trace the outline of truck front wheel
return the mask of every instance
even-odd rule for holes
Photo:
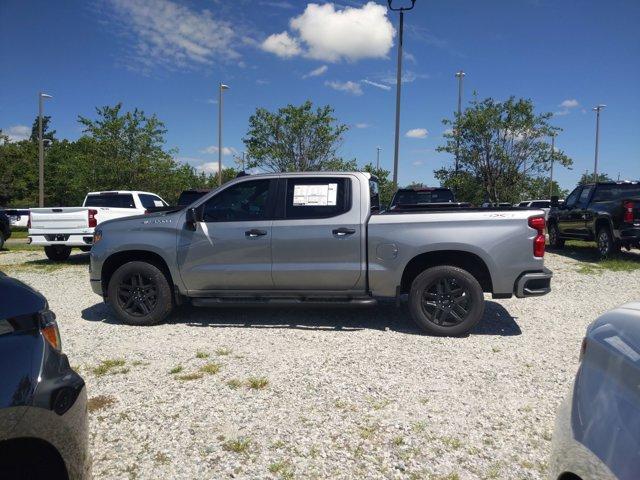
[[[117,315],[124,323],[132,325],[145,326],[158,324],[168,316],[173,308],[172,291],[166,277],[162,271],[154,265],[146,262],[132,261],[122,265],[112,275],[108,285],[108,300]]]
[[[64,261],[68,259],[70,255],[71,251],[71,247],[69,247],[62,245],[53,245],[49,246],[45,246],[44,249],[46,255],[50,260],[59,262],[60,261]]]
[[[480,320],[484,311],[484,298],[482,289],[475,277],[468,272],[460,268],[452,266],[437,266],[425,270],[413,280],[409,297],[409,308],[415,322],[428,334],[443,336],[457,336],[467,334]]]

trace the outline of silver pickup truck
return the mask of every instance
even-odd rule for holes
[[[108,221],[97,227],[91,252],[90,277],[92,289],[109,303],[123,323],[146,326],[163,321],[176,305],[187,302],[197,306],[282,304],[321,305],[374,305],[381,300],[407,300],[412,317],[425,332],[438,335],[460,335],[469,332],[483,316],[485,291],[492,293],[494,298],[523,297],[548,294],[552,273],[543,266],[544,245],[544,213],[540,210],[505,209],[501,210],[461,208],[457,210],[379,212],[377,180],[365,172],[341,173],[316,172],[246,176],[231,181],[181,210]]]

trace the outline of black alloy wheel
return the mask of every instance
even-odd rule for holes
[[[122,309],[132,316],[139,317],[145,316],[151,313],[157,305],[158,293],[158,288],[153,279],[149,276],[144,276],[140,273],[134,273],[121,279],[118,288],[117,300]]]
[[[469,290],[465,288],[457,283],[456,279],[451,277],[440,277],[425,288],[423,292],[421,305],[423,312],[427,319],[438,326],[449,327],[457,325],[463,322],[468,316],[472,306],[472,301]]]

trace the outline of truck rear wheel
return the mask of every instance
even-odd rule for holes
[[[45,246],[44,249],[46,255],[50,260],[59,262],[67,260],[69,257],[71,252],[71,248],[63,245],[52,245],[50,246]]]
[[[608,227],[601,227],[597,233],[597,240],[598,250],[601,258],[606,258],[620,251],[620,245],[616,243],[610,230]]]
[[[468,272],[460,268],[452,266],[437,266],[425,270],[413,280],[409,297],[409,308],[415,322],[428,334],[444,336],[458,336],[468,333],[480,320],[484,311],[484,298],[482,289],[478,281]]]
[[[146,262],[134,261],[123,264],[113,274],[108,285],[108,300],[118,317],[126,324],[142,326],[153,325],[160,323],[169,315],[173,308],[172,292],[168,280],[162,271],[154,265]]]
[[[559,249],[563,247],[565,242],[564,239],[561,239],[558,227],[556,223],[550,223],[548,227],[549,243],[550,246],[555,249]]]

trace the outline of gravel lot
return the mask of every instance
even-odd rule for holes
[[[576,371],[580,343],[586,326],[600,313],[637,297],[637,292],[625,286],[640,284],[640,271],[578,274],[579,262],[563,255],[547,254],[547,266],[554,270],[553,293],[541,298],[489,301],[482,324],[467,338],[437,338],[420,335],[404,310],[386,306],[368,310],[216,309],[181,308],[168,324],[146,328],[121,325],[89,287],[86,254],[73,255],[68,266],[49,265],[41,252],[0,252],[0,269],[42,291],[57,314],[66,353],[87,382],[90,404],[90,437],[96,478],[315,478],[544,479],[555,413]]]

